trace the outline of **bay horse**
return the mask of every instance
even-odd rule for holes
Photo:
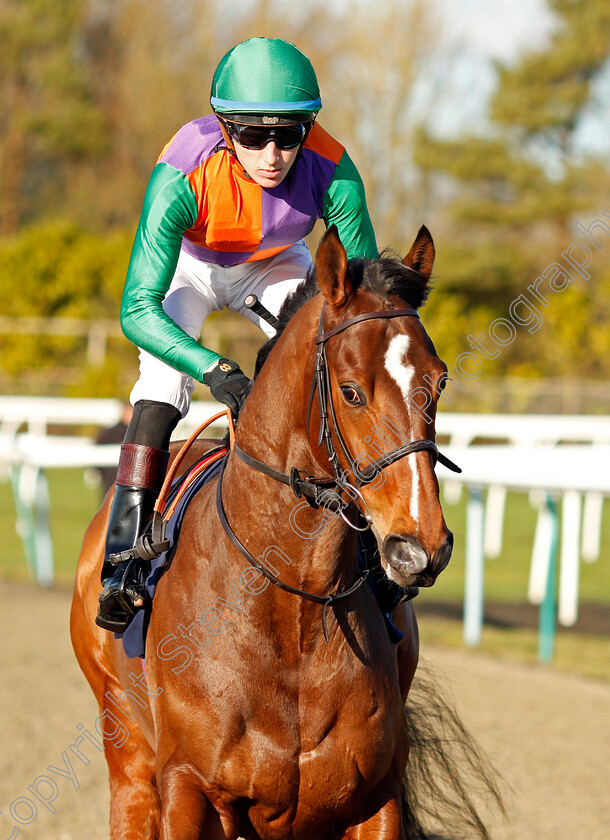
[[[418,629],[411,601],[401,603],[392,618],[405,637],[393,645],[365,573],[357,564],[357,528],[371,526],[380,547],[382,567],[390,579],[403,586],[430,586],[449,561],[453,540],[443,517],[435,472],[434,411],[447,372],[415,311],[425,301],[434,258],[433,238],[423,226],[405,259],[349,260],[334,228],[326,232],[317,251],[314,272],[279,314],[284,328],[264,349],[235,431],[235,446],[224,462],[222,476],[205,485],[188,506],[172,565],[158,583],[147,633],[145,664],[126,657],[120,641],[94,624],[111,492],[86,532],[77,571],[71,618],[73,649],[98,701],[111,790],[110,831],[112,840],[235,840],[240,837],[250,840],[401,840],[411,836],[401,788],[410,747],[405,703],[418,661]],[[389,453],[374,433],[383,427],[401,431],[400,445]],[[424,412],[410,394],[428,395]],[[335,507],[324,506],[331,487]]]

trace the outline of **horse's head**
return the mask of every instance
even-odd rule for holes
[[[334,228],[329,230],[321,241],[316,258],[317,283],[325,301],[320,332],[329,337],[322,343],[326,357],[330,432],[342,469],[358,483],[381,548],[383,567],[390,578],[401,585],[432,585],[451,557],[453,538],[445,523],[439,499],[439,487],[434,470],[436,452],[426,442],[434,442],[436,405],[445,381],[446,370],[415,311],[425,301],[434,258],[433,239],[424,226],[404,260],[383,256],[376,260],[349,260]],[[387,317],[388,310],[396,312],[396,316]],[[410,454],[408,444],[417,442]]]

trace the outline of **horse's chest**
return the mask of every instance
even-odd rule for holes
[[[402,750],[406,736],[401,702],[398,697],[367,693],[354,691],[332,701],[317,693],[300,697],[296,705],[278,699],[278,705],[285,705],[286,715],[282,727],[269,726],[272,716],[263,724],[255,719],[251,732],[245,734],[249,746],[258,745],[258,760],[252,778],[248,780],[254,789],[261,814],[283,812],[292,815],[292,819],[307,821],[308,815],[324,813],[330,818],[378,785],[386,776],[398,749]]]
[[[277,657],[269,657],[269,668],[262,651],[255,680],[244,662],[228,658],[205,661],[205,671],[197,672],[187,690],[183,684],[180,696],[190,695],[192,705],[173,703],[168,684],[160,702],[167,714],[157,729],[171,740],[167,753],[177,741],[194,765],[208,799],[238,815],[246,802],[249,817],[261,838],[326,836],[319,826],[330,825],[343,814],[347,818],[377,788],[385,786],[393,767],[400,771],[401,757],[406,760],[406,727],[394,660],[383,661],[383,647],[376,656],[382,667],[365,666],[354,656],[339,664],[312,657],[297,668],[279,667]]]

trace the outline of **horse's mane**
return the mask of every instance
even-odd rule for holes
[[[408,305],[417,309],[425,303],[430,291],[429,286],[421,282],[418,273],[405,265],[397,256],[385,250],[378,259],[352,259],[348,261],[349,270],[356,288],[368,289],[386,300],[391,295],[398,296]],[[291,294],[287,296],[278,314],[280,325],[275,335],[264,344],[258,352],[255,368],[255,378],[258,374],[270,352],[290,320],[303,305],[320,293],[317,283],[315,268],[312,267],[307,276]]]

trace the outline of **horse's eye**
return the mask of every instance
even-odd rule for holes
[[[355,387],[351,385],[341,385],[341,391],[343,396],[346,402],[351,405],[363,405],[365,402],[364,398],[363,398]]]

